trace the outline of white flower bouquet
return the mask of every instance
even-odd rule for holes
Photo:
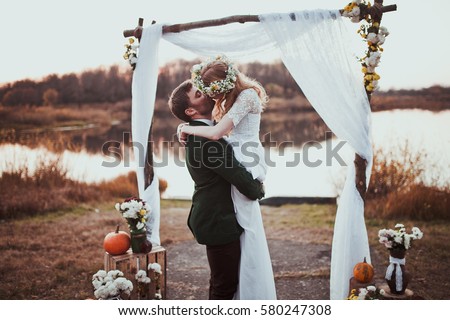
[[[154,298],[158,300],[162,299],[160,284],[160,277],[162,273],[161,265],[157,263],[149,263],[147,269],[149,270],[149,274],[146,270],[140,270],[136,273],[135,277],[137,285],[138,294],[143,297],[145,297],[149,289],[149,285],[151,282],[155,283],[155,294]]]
[[[379,300],[383,298],[385,294],[385,292],[383,289],[379,289],[372,285],[365,288],[360,288],[358,293],[357,295],[357,290],[355,289],[352,290],[350,295],[347,300]]]
[[[157,263],[152,263],[148,265],[148,270],[153,270],[155,273],[162,274],[161,265]]]
[[[146,222],[149,218],[151,211],[150,206],[144,201],[135,197],[126,199],[123,203],[116,203],[115,207],[122,215],[127,221],[130,231],[145,231]]]
[[[154,279],[156,292],[155,293],[155,299],[160,300],[162,299],[160,284],[160,277],[162,274],[161,265],[157,263],[150,263],[148,266],[148,270],[150,270],[154,272]]]
[[[133,290],[133,286],[132,282],[126,279],[121,271],[117,270],[112,270],[108,272],[104,270],[99,270],[92,278],[92,282],[94,289],[94,294],[97,299],[107,300],[108,299],[121,299],[121,296],[124,295],[129,296]]]
[[[151,279],[147,276],[147,272],[144,270],[140,270],[136,273],[135,277],[137,284],[138,295],[144,297],[149,287],[148,287],[151,281]]]
[[[412,244],[412,240],[417,240],[422,238],[423,234],[419,228],[413,227],[410,234],[406,233],[406,230],[403,224],[396,224],[394,229],[381,229],[378,234],[380,243],[384,244],[386,248],[390,250],[395,249],[399,249],[408,250]]]
[[[135,276],[136,280],[138,283],[147,284],[151,282],[151,280],[147,275],[146,271],[144,270],[139,270]]]

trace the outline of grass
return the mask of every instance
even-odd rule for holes
[[[2,279],[2,285],[0,289],[0,299],[84,299],[93,297],[92,292],[91,277],[98,270],[103,268],[103,239],[107,233],[114,231],[116,225],[121,223],[123,231],[127,229],[125,221],[114,208],[114,202],[95,205],[82,205],[70,210],[60,210],[42,215],[15,220],[3,221],[0,227],[0,251],[4,260],[0,267],[0,275]],[[192,239],[185,223],[185,219],[181,219],[177,209],[165,213],[161,227],[162,239],[163,243]],[[185,212],[189,205],[179,201],[163,201],[162,207],[178,208]]]
[[[17,218],[27,215],[34,215],[69,207],[71,202],[82,201],[86,201],[86,195],[90,193],[85,184],[72,181],[67,178],[67,171],[62,168],[59,159],[54,159],[45,164],[42,159],[33,173],[25,164],[19,169],[3,173],[0,179],[0,187],[3,191],[0,195],[0,218],[4,219]]]
[[[130,101],[122,101],[124,102],[82,105],[67,105],[55,107],[50,106],[32,107],[23,106],[13,107],[4,107],[0,106],[0,126],[5,129],[12,128],[17,130],[21,129],[40,128],[38,129],[52,128],[58,126],[80,126],[92,123],[103,125],[107,125],[111,124],[113,120],[124,120],[129,117]]]
[[[446,276],[450,268],[450,221],[446,219],[438,219],[426,222],[421,219],[403,218],[405,219],[377,217],[379,218],[366,218],[366,224],[373,263],[375,270],[375,278],[377,283],[383,284],[385,271],[388,264],[389,252],[383,245],[378,242],[378,230],[386,228],[392,228],[398,223],[402,223],[406,226],[408,231],[414,226],[420,227],[425,236],[420,240],[416,240],[406,256],[406,265],[407,271],[411,272],[413,277],[409,287],[420,297],[427,299],[450,299],[450,279]],[[262,210],[266,232],[268,239],[282,239],[314,244],[327,244],[331,246],[333,234],[336,206],[332,205],[286,205],[275,208],[262,206]],[[315,273],[304,275],[301,271],[298,276],[316,277]],[[320,269],[320,274],[327,275],[327,269]],[[296,275],[282,275],[278,277],[287,277]]]
[[[118,219],[111,214],[103,214],[88,206],[84,206],[68,211],[61,210],[48,215],[9,221],[2,224],[1,231],[2,244],[1,249],[5,262],[0,268],[0,273],[5,283],[0,290],[0,296],[5,299],[84,299],[90,296],[86,284],[92,275],[101,265],[102,248],[101,235],[105,236],[108,230],[112,230]]]
[[[301,205],[284,205],[280,207],[272,207],[262,206],[262,212],[264,216],[264,220],[266,231],[271,234],[273,238],[288,240],[293,240],[302,242],[331,244],[331,236],[333,232],[334,220],[336,209],[336,205],[314,205],[303,204]]]
[[[366,216],[373,218],[396,219],[419,219],[425,221],[433,221],[442,219],[446,220],[450,220],[450,181],[445,185],[437,187],[437,177],[431,177],[432,184],[425,183],[424,175],[427,170],[425,164],[427,160],[426,154],[422,151],[412,153],[407,144],[399,150],[400,155],[394,156],[392,151],[385,153],[380,150],[376,150],[374,154],[374,163],[370,182],[366,197]]]
[[[114,180],[93,184],[89,184],[69,179],[67,171],[63,166],[60,158],[38,160],[35,170],[31,171],[25,163],[15,168],[12,164],[8,165],[11,169],[1,174],[0,179],[0,219],[19,219],[28,216],[33,216],[55,211],[75,208],[81,203],[89,204],[110,201],[117,201],[137,194],[136,177],[134,172],[118,177]],[[167,187],[167,182],[161,178],[160,191],[163,192]]]
[[[396,223],[403,223],[409,232],[413,226],[419,227],[425,236],[420,240],[414,240],[412,247],[408,251],[406,257],[406,270],[412,273],[411,288],[420,296],[426,299],[450,299],[450,279],[446,275],[450,269],[450,222],[447,220],[438,220],[425,222],[421,220],[401,220],[367,219],[369,242],[373,253],[383,258],[382,262],[386,267],[389,255],[388,250],[378,243],[378,230],[384,228],[393,228]],[[381,268],[381,272],[377,271],[379,280],[385,277]]]
[[[450,220],[450,190],[447,188],[443,189],[421,184],[415,184],[391,193],[379,199],[371,199],[368,203],[367,208],[368,216],[375,217],[383,217],[387,219],[398,218],[413,218],[425,221]]]
[[[4,260],[0,266],[0,275],[2,279],[0,290],[0,299],[82,299],[93,298],[91,278],[96,271],[103,268],[103,239],[106,234],[113,231],[119,222],[126,231],[125,222],[113,208],[114,202],[105,202],[91,205],[82,205],[70,210],[59,210],[41,215],[14,220],[3,221],[0,225],[0,252]],[[374,265],[377,279],[381,279],[387,266],[388,252],[378,241],[377,231],[382,228],[391,228],[399,221],[408,227],[417,226],[424,232],[424,238],[414,243],[407,255],[407,269],[412,272],[413,278],[410,288],[426,299],[450,299],[450,280],[446,276],[450,266],[450,222],[444,220],[428,222],[413,220],[403,220],[367,219],[368,232],[372,253],[372,261]],[[261,206],[268,239],[287,239],[309,243],[331,244],[336,207],[332,205],[287,205],[279,207]],[[190,201],[170,200],[162,200],[161,221],[160,233],[163,246],[182,241],[193,240],[186,224],[190,206]],[[296,274],[279,274],[280,278],[327,276],[329,266],[324,265],[319,275],[306,273]],[[286,252],[287,258],[292,253]]]

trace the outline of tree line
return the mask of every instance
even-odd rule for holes
[[[114,65],[106,68],[102,67],[77,73],[72,73],[61,75],[51,74],[40,80],[34,80],[26,79],[6,84],[0,87],[0,104],[6,107],[23,106],[40,106],[79,105],[93,103],[113,103],[131,99],[132,70],[127,66]],[[450,108],[450,87],[433,86],[419,90],[392,90],[381,92],[375,92],[371,110],[376,111],[397,108],[420,108],[438,111]],[[288,100],[296,101],[292,99],[305,96],[281,61],[269,63],[254,62],[239,65],[239,70],[250,77],[258,80],[265,88],[271,98],[281,98],[286,105]],[[198,60],[189,61],[180,59],[172,61],[160,67],[159,71],[156,98],[167,101],[170,94],[175,87],[190,76],[190,69]]]
[[[9,83],[0,88],[0,101],[2,105],[10,107],[27,105],[29,106],[60,105],[102,102],[116,102],[127,98],[131,95],[130,91],[131,75],[127,72],[122,71],[117,65],[107,68],[99,68],[92,70],[85,71],[79,74],[71,73],[60,76],[55,74],[49,75],[39,81],[27,79]]]
[[[21,106],[32,106],[81,104],[94,103],[113,103],[131,98],[131,89],[132,73],[131,69],[114,65],[107,68],[102,67],[77,73],[71,73],[62,75],[52,74],[47,76],[40,80],[26,79],[6,84],[0,87],[0,104],[8,107]],[[291,97],[301,92],[297,85],[281,62],[266,64],[254,62],[238,66],[242,72],[262,83],[271,96],[278,96]],[[190,77],[190,69],[197,61],[175,60],[164,65],[159,69],[157,99],[167,99],[174,88],[181,82]]]

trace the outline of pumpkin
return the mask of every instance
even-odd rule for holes
[[[123,254],[129,250],[131,241],[129,234],[123,231],[119,231],[119,224],[114,232],[111,232],[106,235],[104,239],[103,248],[104,246],[105,251],[112,255],[118,255]]]
[[[364,261],[356,264],[353,270],[353,274],[356,280],[363,283],[368,283],[372,281],[374,274],[374,269],[372,265],[366,262],[366,258],[364,256]]]

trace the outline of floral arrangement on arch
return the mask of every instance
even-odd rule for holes
[[[357,23],[363,21],[358,32],[367,44],[367,48],[368,48],[364,57],[360,58],[360,61],[363,67],[362,71],[364,74],[364,85],[367,93],[372,93],[373,91],[378,89],[378,81],[381,77],[375,72],[375,68],[378,67],[383,49],[381,46],[385,43],[385,39],[389,34],[387,28],[380,26],[379,22],[374,21],[370,15],[368,9],[371,8],[371,3],[365,0],[354,0],[347,5],[343,10],[342,15],[351,19],[352,22]]]
[[[124,59],[128,61],[133,70],[135,69],[137,61],[137,57],[139,46],[139,45],[135,39],[136,38],[130,37],[128,40],[130,41],[124,45],[126,49],[126,51],[124,55],[123,56]]]
[[[146,202],[139,198],[135,197],[125,199],[123,203],[116,203],[115,208],[118,212],[119,211],[126,220],[128,224],[130,231],[144,231],[146,226],[146,221],[148,220],[151,213],[151,208]]]
[[[378,234],[380,243],[384,244],[387,249],[391,250],[395,249],[408,250],[412,245],[412,241],[422,239],[423,235],[422,231],[418,228],[414,226],[411,230],[411,233],[408,234],[403,224],[396,224],[394,229],[381,229]]]
[[[125,278],[123,273],[119,270],[112,270],[108,272],[104,270],[99,270],[92,278],[92,282],[94,289],[94,294],[97,299],[108,300],[118,300],[122,299],[122,295],[130,296],[133,289],[133,285],[131,281]]]
[[[346,299],[349,300],[379,300],[383,298],[386,292],[382,289],[376,288],[376,287],[372,285],[365,288],[360,288],[358,294],[356,289],[352,289],[350,296]]]

